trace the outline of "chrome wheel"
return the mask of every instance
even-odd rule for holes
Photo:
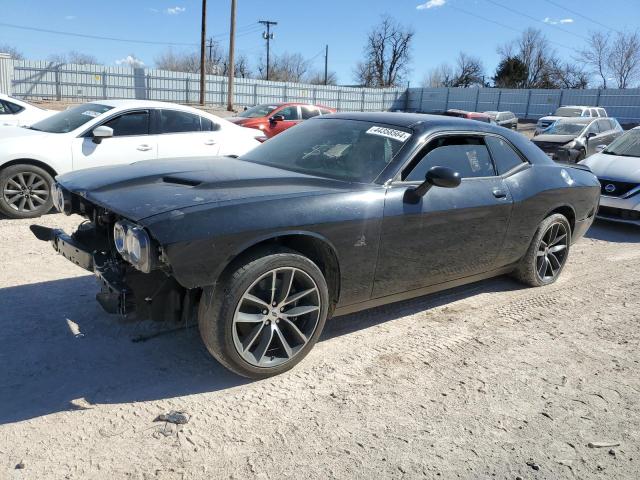
[[[565,225],[561,221],[550,225],[542,237],[537,250],[536,267],[537,274],[542,281],[548,282],[554,279],[560,272],[566,260],[567,256],[569,241],[569,233]]]
[[[33,172],[20,172],[8,178],[3,186],[2,194],[6,204],[12,209],[24,213],[31,213],[40,209],[46,206],[50,195],[49,186],[46,180],[38,174]]]
[[[260,367],[273,367],[281,365],[294,358],[310,340],[317,328],[321,311],[320,293],[314,280],[307,273],[297,268],[287,267],[272,270],[264,274],[247,289],[238,303],[233,320],[233,342],[238,353],[249,364]]]

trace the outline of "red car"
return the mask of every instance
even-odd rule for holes
[[[464,110],[451,109],[446,111],[443,115],[447,116],[451,116],[470,119],[484,122],[489,123],[495,123],[489,115],[484,113],[464,111]]]
[[[266,137],[270,138],[302,121],[318,115],[323,115],[335,113],[335,109],[327,107],[300,103],[273,103],[259,105],[249,108],[239,114],[235,117],[225,118],[238,125],[249,128],[255,128],[263,131]]]

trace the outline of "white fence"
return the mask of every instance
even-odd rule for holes
[[[199,101],[199,74],[194,74],[151,69],[89,65],[59,64],[42,61],[14,61],[12,89],[15,96],[27,99],[76,100],[83,101],[102,99],[130,98],[169,101],[183,103],[195,103]],[[236,78],[234,92],[234,105],[247,106],[263,103],[294,101],[316,103],[346,111],[370,111],[389,110],[399,103],[406,89],[372,89],[276,82]],[[227,77],[208,75],[206,79],[206,104],[227,104]]]

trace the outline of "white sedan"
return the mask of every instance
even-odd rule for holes
[[[33,218],[48,212],[52,206],[50,188],[55,176],[69,171],[105,165],[124,164],[145,160],[172,158],[208,157],[244,154],[261,143],[256,139],[263,134],[255,129],[243,128],[225,120],[197,109],[170,103],[138,100],[115,100],[93,102],[72,107],[25,128],[19,127],[0,127],[0,212],[11,218]]]
[[[0,94],[0,126],[6,125],[21,126],[28,126],[56,113],[56,111],[49,110],[38,107],[29,103],[9,96],[4,94]]]

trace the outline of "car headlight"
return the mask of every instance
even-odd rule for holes
[[[576,141],[574,140],[564,145],[563,147],[568,149],[572,149],[576,147]]]
[[[67,215],[71,215],[72,211],[71,196],[69,192],[64,190],[58,183],[54,183],[51,188],[51,195],[53,203],[55,207],[60,213],[64,213]]]
[[[114,226],[114,242],[116,249],[121,256],[138,270],[146,273],[150,272],[152,268],[151,247],[151,241],[149,236],[143,228],[130,222],[124,221],[117,221]]]

